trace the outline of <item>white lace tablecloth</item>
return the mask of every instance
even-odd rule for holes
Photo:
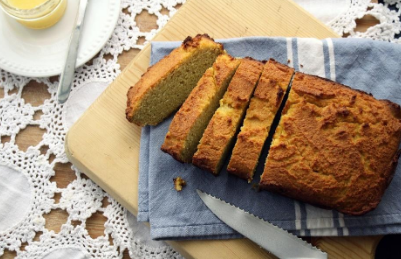
[[[80,171],[72,165],[77,178],[62,189],[49,179],[56,174],[54,168],[57,163],[67,163],[68,160],[64,152],[64,141],[66,132],[85,110],[121,71],[116,58],[123,52],[132,48],[141,49],[167,22],[175,12],[177,4],[183,4],[184,0],[122,0],[122,7],[117,25],[112,36],[91,65],[85,65],[77,70],[73,87],[69,100],[63,106],[57,103],[56,94],[58,82],[45,78],[30,78],[15,75],[0,69],[0,86],[4,91],[4,97],[0,99],[0,138],[7,137],[8,141],[0,142],[0,256],[7,250],[16,252],[16,258],[122,258],[124,250],[128,249],[131,258],[183,258],[177,252],[163,242],[150,241],[148,227],[136,222],[135,217],[127,211],[92,181],[83,177]],[[387,0],[382,4],[373,4],[368,0],[328,0],[323,2],[318,0],[295,0],[302,6],[329,26],[340,35],[346,35],[388,41],[400,44],[401,40],[396,38],[401,29],[401,24],[399,20],[401,0]],[[38,106],[34,106],[24,100],[21,92],[30,80],[35,80],[48,86],[50,97]],[[17,135],[30,124],[45,130],[41,142],[25,151],[20,150],[16,142]],[[86,221],[94,212],[101,212],[106,218],[104,236],[93,239],[86,229]],[[67,222],[62,225],[60,232],[56,233],[45,228],[45,214],[56,209],[65,210],[68,214]],[[158,29],[147,32],[141,32],[134,20],[143,10],[156,16]],[[380,22],[363,33],[355,31],[357,20],[369,14],[373,16]],[[144,44],[138,44],[138,38],[146,38]],[[61,195],[60,201],[56,204],[54,195]],[[102,202],[106,197],[110,203],[103,207]],[[33,241],[37,232],[41,233],[39,240]],[[40,118],[34,118],[35,112],[42,112]],[[49,147],[43,155],[41,149],[45,146]],[[21,244],[27,244],[22,250]],[[78,225],[72,223],[79,221]],[[109,241],[110,236],[114,242]]]

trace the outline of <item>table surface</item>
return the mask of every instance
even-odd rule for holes
[[[26,103],[29,103],[33,106],[41,105],[44,101],[50,97],[46,85],[34,81],[30,81],[24,88],[22,95]],[[41,139],[45,131],[35,126],[29,126],[17,135],[16,143],[21,150],[25,150],[30,146],[35,146]],[[58,163],[55,167],[55,175],[52,180],[57,183],[58,188],[63,188],[76,179],[75,173],[72,171],[70,163],[64,164]],[[106,218],[100,212],[96,212],[92,217],[87,220],[86,228],[93,239],[104,235],[104,225]],[[46,218],[46,229],[59,232],[62,224],[66,222],[68,215],[66,211],[60,210],[54,210],[50,213],[43,216]],[[157,29],[156,18],[147,12],[143,12],[137,16],[136,22],[141,31],[149,31],[153,29]],[[122,52],[118,59],[122,71],[131,60],[141,51],[137,49]],[[366,31],[366,29],[378,23],[374,17],[366,16],[357,21],[357,31]],[[4,254],[1,258],[6,259],[14,258],[17,253],[6,250]],[[124,250],[123,259],[129,259],[128,251]],[[0,87],[0,98],[4,98],[4,90]],[[7,136],[0,139],[2,143],[8,142]],[[319,238],[309,240],[313,243],[319,243]],[[58,82],[58,75],[50,79]],[[348,237],[346,242],[352,242],[352,237]],[[39,118],[41,114],[37,113],[34,118]],[[61,197],[55,197],[56,203]],[[338,240],[338,245],[341,246],[341,240]],[[34,240],[38,239],[37,235]],[[333,237],[334,240],[339,238]],[[370,240],[370,237],[365,238]],[[376,237],[372,242],[377,239]],[[46,152],[46,150],[41,151]]]

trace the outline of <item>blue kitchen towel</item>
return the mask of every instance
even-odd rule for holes
[[[226,170],[222,170],[220,175],[216,177],[189,164],[182,164],[160,150],[172,118],[172,116],[156,127],[144,127],[142,131],[140,155],[139,204],[138,220],[150,222],[152,239],[194,239],[239,237],[240,235],[220,221],[201,201],[195,190],[200,189],[254,214],[298,235],[313,236],[377,235],[382,234],[401,233],[401,165],[398,169],[379,206],[373,211],[361,216],[348,216],[335,211],[322,209],[266,191],[257,192],[244,180],[228,174]],[[221,40],[228,53],[236,57],[249,56],[263,61],[271,58],[293,67],[298,71],[325,77],[343,84],[371,93],[378,99],[388,99],[401,105],[401,45],[363,39],[326,39],[251,37]],[[152,42],[151,64],[155,63],[180,44],[179,42]],[[187,185],[180,193],[174,190],[172,179],[179,176],[187,181]],[[263,162],[258,169],[253,183],[257,183],[263,167]]]

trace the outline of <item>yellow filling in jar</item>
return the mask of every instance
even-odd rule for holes
[[[8,0],[8,3],[12,6],[16,8],[21,9],[27,10],[28,9],[32,9],[46,2],[48,0]]]
[[[58,22],[61,19],[65,12],[67,4],[67,0],[0,0],[4,11],[9,15],[15,19],[20,23],[29,28],[36,29],[44,29],[52,26]]]

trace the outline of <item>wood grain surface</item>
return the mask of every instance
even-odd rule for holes
[[[349,258],[366,258],[366,255],[373,255],[376,246],[381,237],[335,237],[329,238],[308,238],[307,240],[313,244],[330,253],[330,258],[345,258],[345,254]],[[46,86],[35,81],[31,81],[24,89],[22,95],[26,102],[36,106],[41,104],[50,97]],[[16,142],[21,150],[25,150],[30,146],[35,146],[42,138],[45,131],[35,126],[29,126],[17,135]],[[66,164],[56,164],[55,169],[56,174],[51,180],[57,183],[58,188],[64,188],[71,182],[77,178],[71,168],[71,164]],[[92,217],[87,220],[86,228],[90,236],[94,238],[104,235],[104,224],[106,219],[100,212],[96,212]],[[67,212],[62,210],[55,210],[45,215],[46,221],[46,228],[57,233],[60,229],[61,225],[65,223],[68,216]],[[136,21],[141,31],[148,31],[157,28],[155,16],[143,11],[142,13],[136,16]],[[132,49],[121,54],[118,58],[118,62],[123,70],[140,51],[136,49]],[[359,31],[364,31],[372,25],[377,24],[377,19],[370,17],[364,17],[357,21]],[[0,257],[6,259],[14,258],[17,253],[6,250],[4,255]],[[210,254],[215,250],[213,241],[199,241],[210,247]],[[181,241],[189,248],[195,244],[190,241]],[[0,142],[4,143],[10,141],[9,137],[2,137]],[[241,255],[225,255],[229,258],[234,258],[241,257]],[[127,251],[124,251],[124,259],[130,258]],[[3,88],[0,88],[0,99],[4,96]],[[263,251],[267,258],[275,258],[275,257]],[[39,112],[33,116],[38,119],[42,113]],[[34,240],[38,240],[41,233],[39,231]],[[44,154],[48,147],[42,147],[41,150]],[[350,251],[349,243],[355,244]],[[245,254],[246,257],[252,258],[252,254]],[[56,204],[60,197],[55,196]],[[22,251],[27,244],[25,242],[22,246]],[[51,79],[58,81],[58,76]],[[102,202],[106,205],[108,203],[106,200]],[[221,241],[226,242],[229,247],[229,241]],[[73,224],[79,224],[79,222],[73,222]],[[245,248],[244,251],[249,251]]]

